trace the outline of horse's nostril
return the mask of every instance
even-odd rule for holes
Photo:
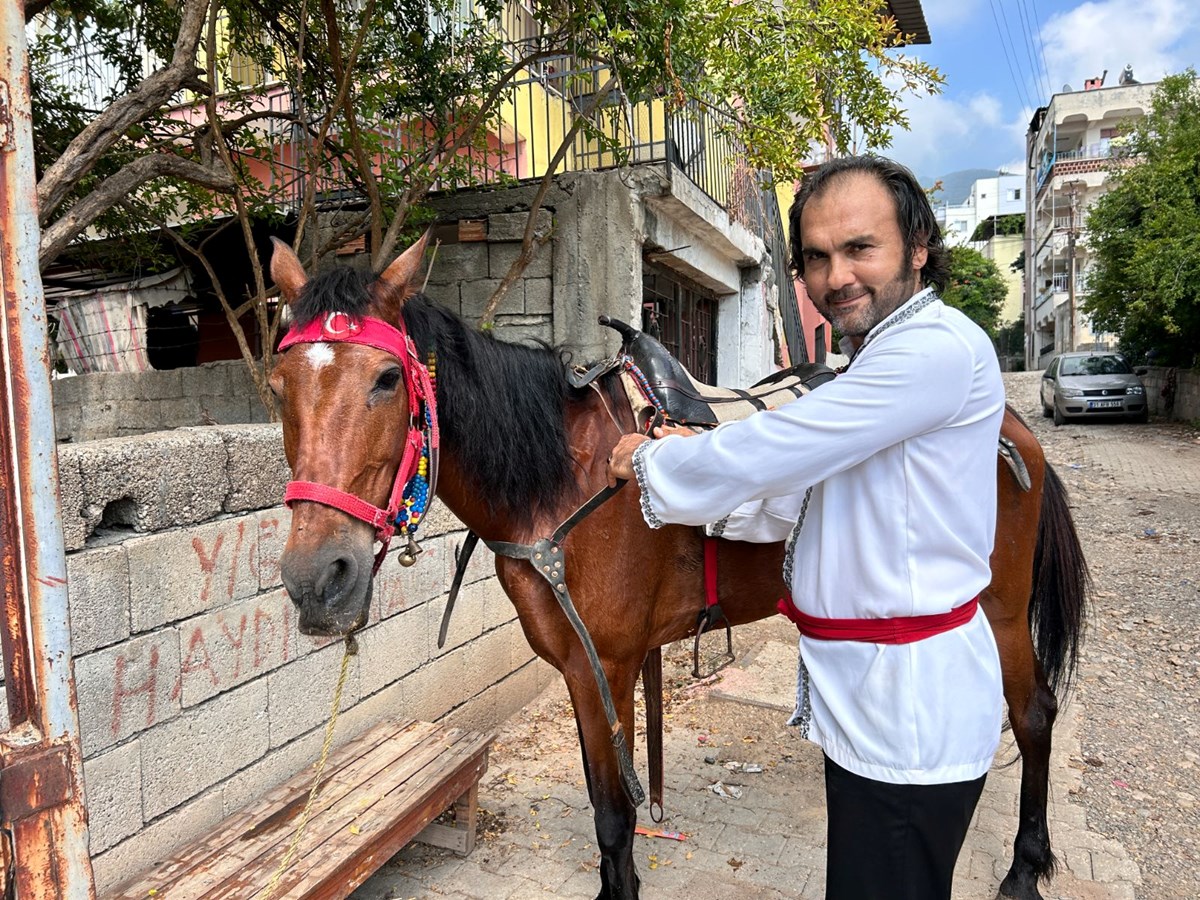
[[[355,560],[351,557],[338,557],[328,564],[317,586],[317,592],[326,604],[335,604],[355,582],[357,567]]]

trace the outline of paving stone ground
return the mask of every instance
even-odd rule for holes
[[[794,684],[795,651],[793,626],[778,618],[740,628],[734,633],[739,662],[714,679],[697,684],[690,677],[690,647],[667,647],[666,821],[656,826],[641,809],[639,825],[686,833],[684,841],[638,835],[634,848],[645,897],[686,896],[689,900],[821,898],[824,892],[824,801],[819,751],[783,725]],[[467,859],[413,843],[352,895],[357,900],[440,897],[455,900],[519,900],[548,897],[594,898],[599,888],[598,857],[570,708],[562,683],[557,683],[499,731],[489,770],[480,783],[480,841]],[[1048,900],[1123,900],[1143,897],[1142,876],[1126,847],[1089,826],[1087,808],[1078,801],[1081,780],[1079,718],[1088,711],[1077,701],[1063,708],[1055,734],[1049,814],[1052,839],[1063,870],[1042,892]],[[993,898],[1008,866],[1015,832],[1020,763],[1010,740],[1004,741],[996,759],[956,871],[955,900]],[[1128,481],[1169,492],[1200,490],[1200,471],[1194,456],[1175,455],[1171,448],[1151,453],[1138,441],[1107,440],[1090,451],[1119,484]],[[761,774],[730,770],[747,762],[763,766]],[[726,797],[713,792],[715,782],[724,784]]]

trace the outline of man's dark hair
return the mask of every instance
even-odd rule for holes
[[[823,194],[832,184],[849,175],[861,173],[873,176],[888,189],[895,203],[898,226],[905,242],[905,262],[910,264],[916,248],[924,245],[929,255],[920,272],[923,283],[941,292],[948,281],[948,258],[942,235],[927,196],[912,173],[904,166],[884,157],[865,155],[838,158],[824,164],[805,176],[789,211],[791,261],[794,272],[802,279],[804,271],[800,222],[803,210],[808,201]]]

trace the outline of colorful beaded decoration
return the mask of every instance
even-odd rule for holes
[[[396,520],[397,530],[410,536],[415,533],[428,506],[430,485],[429,481],[431,436],[433,427],[429,401],[424,404],[424,418],[426,437],[423,443],[417,471],[406,485],[403,494],[401,507]],[[431,387],[436,388],[435,356],[431,353],[428,360],[427,367]]]
[[[665,411],[662,405],[651,389],[646,377],[629,356],[625,356],[622,362],[624,368],[634,379],[648,402],[660,413],[665,415]]]

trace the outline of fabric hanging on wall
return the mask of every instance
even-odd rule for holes
[[[98,292],[89,296],[60,299],[55,310],[59,323],[57,341],[60,352],[70,369],[79,374],[102,372],[142,372],[150,369],[145,347],[147,308],[144,303],[136,302],[132,293]]]

